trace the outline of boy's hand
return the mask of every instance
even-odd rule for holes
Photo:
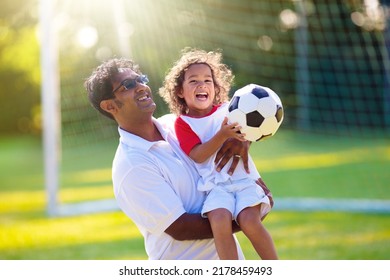
[[[229,118],[225,117],[221,125],[221,129],[217,132],[226,139],[230,138],[234,138],[240,141],[246,141],[244,137],[245,137],[245,134],[242,134],[240,131],[241,127],[237,122],[230,124],[228,123],[228,119]]]

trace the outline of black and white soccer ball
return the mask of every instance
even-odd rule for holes
[[[274,135],[280,127],[284,117],[283,105],[278,95],[274,91],[269,88],[254,84],[249,84],[237,90],[231,100],[228,107],[228,116],[229,123],[237,122],[242,127],[240,132],[246,134],[245,139],[253,142],[263,140]]]

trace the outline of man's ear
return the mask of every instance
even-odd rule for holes
[[[113,103],[113,99],[109,99],[107,100],[102,100],[100,103],[100,107],[105,111],[113,115],[113,113],[117,110],[117,106],[116,105],[114,101]]]

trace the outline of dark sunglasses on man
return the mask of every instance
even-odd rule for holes
[[[125,90],[129,90],[135,88],[137,84],[138,83],[143,84],[147,84],[149,81],[147,75],[141,75],[133,79],[127,79],[121,82],[119,86],[112,91],[112,95],[114,93],[123,86]]]

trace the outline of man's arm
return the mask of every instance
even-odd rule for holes
[[[207,239],[213,238],[211,227],[208,219],[202,218],[200,214],[194,214],[184,213],[164,231],[173,238],[180,241],[188,240]],[[237,232],[240,231],[240,227],[236,223],[235,221],[232,221],[233,232]]]
[[[164,232],[168,234],[173,238],[180,241],[188,240],[205,239],[213,238],[211,227],[208,219],[202,218],[200,214],[194,214],[184,213],[169,226]],[[264,191],[269,198],[271,207],[273,207],[274,203],[271,192],[260,177],[256,182]],[[233,232],[238,232],[242,230],[240,228],[235,221],[232,221]]]

